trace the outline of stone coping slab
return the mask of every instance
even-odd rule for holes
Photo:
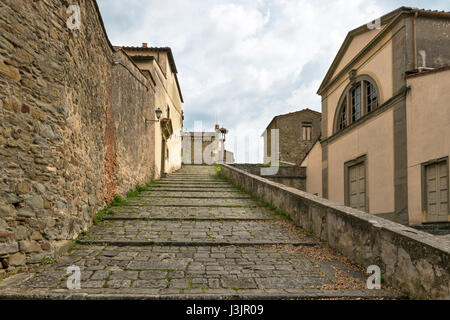
[[[169,293],[165,294],[163,290],[149,289],[140,290],[134,289],[118,293],[104,293],[111,290],[99,289],[86,289],[81,292],[64,290],[50,290],[48,293],[38,289],[30,290],[15,290],[11,292],[0,293],[0,300],[205,300],[297,300],[335,300],[339,299],[350,300],[372,300],[376,299],[385,300],[404,300],[408,298],[404,295],[398,294],[383,290],[373,291],[365,290],[300,290],[282,289],[275,292],[260,290],[241,290],[237,291],[232,289],[225,290],[221,289],[195,290],[187,290],[189,293],[177,294]]]

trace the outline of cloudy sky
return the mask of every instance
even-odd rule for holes
[[[307,108],[320,111],[320,97],[315,93],[348,32],[401,6],[450,11],[450,1],[446,0],[314,0],[97,0],[112,45],[128,45],[139,46],[145,41],[151,46],[168,46],[172,48],[179,73],[180,86],[184,97],[185,130],[193,130],[196,121],[202,121],[203,130],[211,131],[217,119],[220,124],[230,130],[227,140],[227,148],[235,153],[237,162],[257,162],[262,160],[262,143],[261,134],[274,116]]]

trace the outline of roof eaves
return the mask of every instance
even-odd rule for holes
[[[427,75],[441,72],[448,71],[450,70],[450,66],[446,66],[438,68],[423,71],[419,71],[417,70],[409,72],[406,73],[406,78],[412,78]]]
[[[317,115],[322,115],[321,112],[319,112],[314,110],[308,109],[310,108],[306,108],[304,109],[288,113],[275,116],[267,126],[265,130],[261,135],[262,137],[269,126],[270,127],[272,123],[280,118],[294,115],[295,114],[302,112],[311,112]]]
[[[169,63],[174,74],[178,92],[180,97],[181,102],[184,103],[184,99],[181,90],[177,74],[178,74],[171,49],[168,47],[141,47],[125,46],[121,46],[123,47],[116,46],[116,48],[121,49],[125,51],[128,49],[130,50],[147,51],[164,51],[168,53],[169,61]],[[133,60],[138,61],[155,60],[160,68],[162,70],[157,61],[153,56],[132,56]]]
[[[122,48],[131,50],[144,51],[160,51],[167,52],[168,54],[169,63],[174,74],[178,73],[174,58],[172,51],[170,47],[146,47],[126,46],[122,46]]]

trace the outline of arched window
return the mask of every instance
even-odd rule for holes
[[[379,106],[379,95],[377,87],[374,81],[369,77],[364,75],[357,78],[344,90],[339,103],[340,103],[335,116],[335,132],[337,132],[360,120],[364,116],[373,111]]]

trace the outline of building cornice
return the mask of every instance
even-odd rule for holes
[[[360,120],[351,124],[342,130],[338,131],[339,132],[334,133],[329,137],[320,141],[320,143],[325,145],[332,142],[341,137],[347,134],[353,130],[359,127],[368,121],[381,114],[393,107],[396,103],[405,97],[410,88],[405,86],[395,95],[380,106],[375,110],[367,114],[360,118]]]

